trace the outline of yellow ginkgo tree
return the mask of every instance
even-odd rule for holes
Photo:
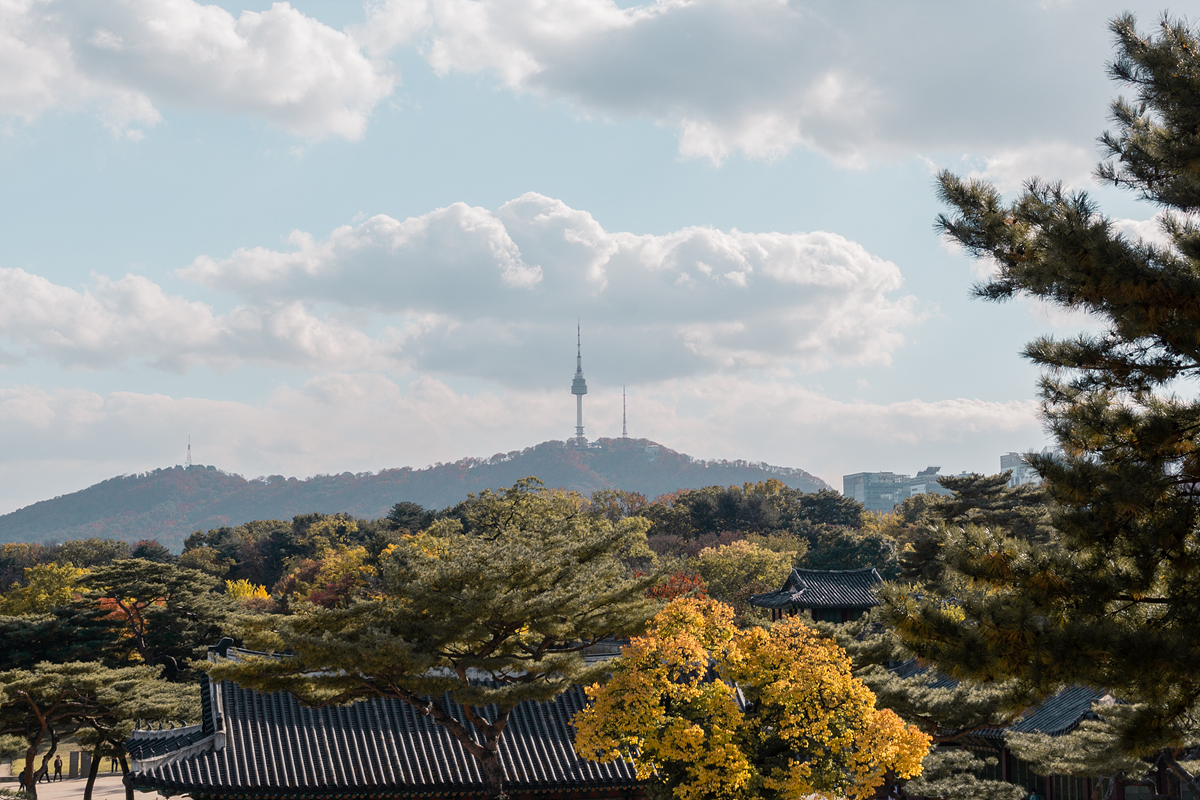
[[[652,795],[679,800],[782,800],[810,796],[861,799],[871,797],[887,779],[916,777],[931,739],[888,710],[877,709],[871,691],[851,674],[851,663],[842,649],[796,620],[786,620],[769,628],[738,629],[729,606],[712,600],[684,598],[673,601],[655,617],[645,636],[634,638],[615,664],[611,681],[587,689],[592,703],[575,717],[577,751],[584,757],[606,762],[620,755],[634,759],[642,777],[651,780]]]

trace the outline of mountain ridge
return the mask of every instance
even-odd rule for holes
[[[641,492],[650,499],[677,490],[713,485],[731,485],[776,478],[791,487],[813,492],[832,487],[804,470],[745,461],[702,461],[646,439],[601,439],[584,446],[553,440],[488,458],[469,458],[419,469],[403,467],[363,473],[345,473],[297,479],[279,475],[250,479],[209,466],[173,467],[111,478],[81,490],[30,505],[0,517],[0,543],[75,539],[96,536],[131,541],[154,538],[177,552],[190,532],[261,519],[288,519],[302,513],[349,513],[361,518],[382,518],[396,502],[407,501],[438,509],[465,499],[468,493],[508,486],[532,474],[542,479],[548,487],[575,490],[585,494],[608,488]]]

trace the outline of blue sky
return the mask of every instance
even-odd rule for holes
[[[671,0],[645,5],[607,0],[405,0],[202,5],[191,0],[11,0],[0,9],[0,513],[117,475],[181,463],[189,434],[197,461],[247,475],[356,472],[490,455],[573,433],[574,320],[583,323],[587,435],[619,435],[621,385],[628,389],[630,433],[703,458],[740,458],[806,468],[840,489],[842,473],[870,470],[998,471],[1000,453],[1046,445],[1036,409],[1036,371],[1019,358],[1022,343],[1039,334],[1067,335],[1088,321],[1026,303],[984,304],[968,294],[985,270],[936,237],[933,173],[943,167],[993,180],[1010,192],[1033,174],[1091,191],[1132,235],[1155,236],[1154,208],[1090,181],[1111,98],[1109,18],[1129,8],[1147,30],[1159,17],[1158,6],[1100,2],[891,3]]]

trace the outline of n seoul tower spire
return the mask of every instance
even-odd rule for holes
[[[577,369],[572,384],[572,392],[577,398],[577,419],[575,440],[577,444],[585,444],[584,430],[582,412],[582,398],[587,392],[586,383],[582,369],[580,327],[577,322]]]

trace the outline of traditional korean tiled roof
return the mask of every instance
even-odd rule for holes
[[[750,603],[758,607],[776,609],[868,609],[878,604],[876,591],[883,580],[874,568],[835,571],[827,570],[793,569],[783,587],[775,591],[751,596]]]
[[[306,707],[287,693],[262,694],[228,682],[215,683],[205,705],[213,720],[213,733],[204,741],[176,742],[180,749],[166,754],[136,738],[129,742],[147,756],[137,760],[129,780],[135,787],[197,797],[220,796],[234,798],[382,797],[484,793],[487,788],[477,763],[446,730],[401,700],[376,698],[346,706]],[[640,786],[633,764],[623,760],[602,764],[584,760],[574,752],[571,717],[583,707],[587,698],[578,686],[551,701],[521,704],[514,710],[500,742],[500,759],[504,770],[506,791],[531,792],[634,788]],[[446,711],[462,721],[462,708],[445,696],[439,700]]]
[[[956,687],[959,683],[957,679],[935,670],[927,665],[922,665],[917,658],[911,658],[890,669],[891,672],[901,678],[923,677],[923,686],[938,689],[944,688],[948,689]]]
[[[1095,716],[1091,706],[1103,698],[1106,694],[1087,687],[1072,685],[1062,690],[1002,729],[986,729],[976,732],[974,736],[987,739],[1000,739],[1006,732],[1027,733],[1042,733],[1053,736],[1064,735],[1071,732],[1084,720]]]

